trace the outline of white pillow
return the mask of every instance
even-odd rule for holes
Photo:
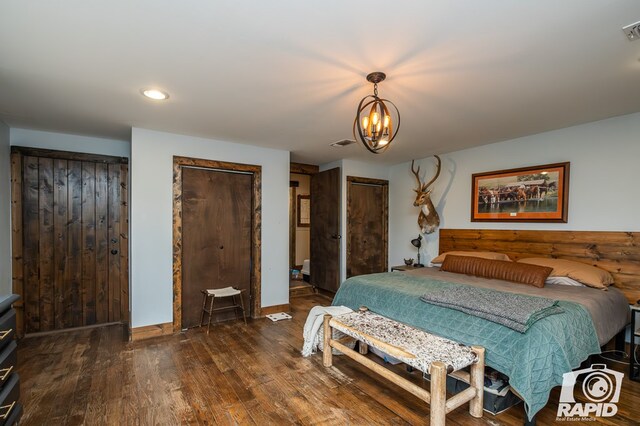
[[[545,280],[545,284],[553,284],[569,286],[584,287],[585,287],[585,285],[571,278],[564,276],[550,276]]]

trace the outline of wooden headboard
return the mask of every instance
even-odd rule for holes
[[[514,260],[530,257],[548,257],[572,260],[593,265],[609,271],[615,279],[615,286],[621,290],[632,304],[640,299],[640,232],[557,231],[466,229],[440,229],[439,253],[455,250],[470,250],[493,251],[505,253]]]

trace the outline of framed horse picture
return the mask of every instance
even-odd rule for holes
[[[472,174],[471,222],[485,221],[506,222],[551,222],[566,223],[568,219],[569,174],[570,162],[559,163],[537,166]]]

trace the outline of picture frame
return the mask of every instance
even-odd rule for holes
[[[535,222],[566,223],[568,219],[568,209],[570,162],[550,164],[472,174],[471,211],[471,222]]]
[[[297,195],[297,227],[310,227],[310,217],[311,213],[310,208],[310,195]]]

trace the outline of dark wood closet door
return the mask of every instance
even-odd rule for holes
[[[311,182],[311,212],[310,237],[311,241],[310,254],[311,259],[310,272],[311,283],[315,286],[325,290],[336,292],[340,285],[340,211],[341,201],[340,178],[340,168],[335,168],[312,175]]]
[[[129,317],[128,298],[128,260],[127,159],[23,148],[14,148],[12,155],[14,213],[15,239],[13,245],[15,290],[23,296],[21,316],[18,320],[20,334],[40,332],[112,322],[127,322]]]
[[[244,290],[243,297],[246,314],[250,314],[252,211],[252,174],[219,171],[209,169],[182,167],[182,239],[183,243],[182,266],[182,328],[197,327],[200,323],[203,296],[200,290],[232,286]],[[213,321],[220,321],[234,317],[233,309],[216,315]],[[214,308],[232,305],[231,298],[216,300]]]
[[[347,177],[347,277],[380,272],[386,272],[388,267],[387,263],[388,255],[387,251],[388,205],[388,181],[354,177]]]

